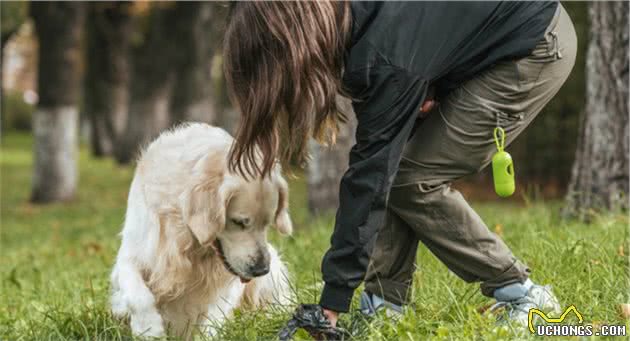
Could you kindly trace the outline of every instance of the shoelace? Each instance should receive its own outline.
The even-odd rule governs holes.
[[[512,316],[514,312],[519,311],[526,313],[528,313],[529,309],[536,306],[536,303],[532,299],[527,296],[520,299],[512,301],[499,301],[494,304],[488,309],[490,312],[494,312],[504,307],[507,311],[508,316]]]

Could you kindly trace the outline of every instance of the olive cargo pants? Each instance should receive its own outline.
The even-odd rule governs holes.
[[[516,258],[500,238],[491,232],[458,191],[449,188],[453,180],[479,171],[489,164],[496,148],[493,138],[493,130],[498,124],[506,131],[506,144],[511,143],[533,120],[541,110],[554,96],[568,77],[575,61],[577,39],[571,19],[560,4],[545,34],[530,56],[521,59],[499,63],[450,93],[419,127],[406,146],[401,164],[389,196],[386,223],[379,230],[365,281],[366,290],[396,304],[406,304],[415,266],[417,249],[419,240],[454,273],[467,282],[481,282],[481,293],[491,297],[495,289],[517,282],[522,282],[529,276],[529,269]]]

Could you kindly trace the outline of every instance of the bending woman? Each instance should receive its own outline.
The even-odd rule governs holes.
[[[530,269],[515,257],[502,240],[492,233],[460,194],[449,186],[452,181],[487,167],[495,150],[492,130],[499,125],[505,130],[508,145],[528,126],[562,86],[574,65],[577,42],[572,22],[559,2],[313,2],[240,2],[233,5],[225,38],[224,61],[229,90],[242,115],[230,164],[234,170],[254,176],[267,175],[278,158],[285,165],[293,160],[306,161],[306,143],[311,136],[322,142],[332,142],[342,119],[334,98],[339,94],[351,97],[358,122],[355,145],[351,150],[349,166],[340,184],[339,203],[331,245],[321,264],[325,286],[319,302],[330,321],[336,323],[338,313],[348,311],[355,290],[364,279],[366,291],[361,295],[361,309],[369,315],[382,307],[399,313],[408,299],[419,241],[429,248],[451,271],[467,282],[480,282],[483,295],[495,298],[506,310],[508,319],[527,325],[527,310],[535,307],[547,311],[560,309],[550,288],[536,285],[529,279]],[[429,96],[429,89],[435,90],[435,97]],[[263,157],[257,163],[257,149]]]

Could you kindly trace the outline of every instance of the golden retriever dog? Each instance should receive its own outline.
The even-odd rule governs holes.
[[[132,331],[136,335],[150,336],[176,335],[188,338],[195,329],[213,335],[215,328],[239,306],[257,307],[269,303],[286,304],[290,299],[287,269],[266,237],[268,227],[273,224],[283,235],[292,233],[292,224],[288,211],[288,195],[287,184],[277,168],[269,178],[248,181],[227,170],[227,157],[233,138],[222,129],[199,123],[184,125],[164,133],[151,143],[139,159],[129,194],[121,244],[111,277],[112,294],[111,299],[112,311],[116,317],[128,317]]]

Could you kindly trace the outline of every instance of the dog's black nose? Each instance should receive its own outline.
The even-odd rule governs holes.
[[[269,264],[265,262],[261,262],[261,263],[256,264],[250,268],[250,274],[255,277],[259,277],[265,275],[269,272]]]

